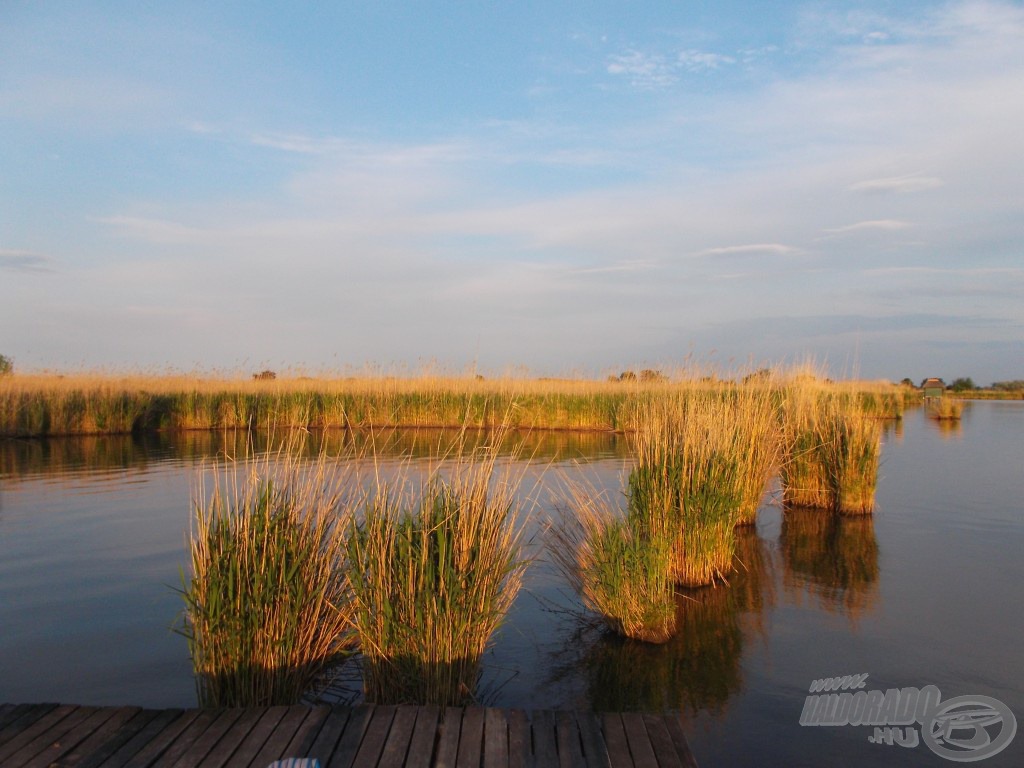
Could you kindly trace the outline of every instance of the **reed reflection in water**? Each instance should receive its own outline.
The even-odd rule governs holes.
[[[757,637],[766,638],[765,614],[775,604],[775,559],[765,541],[751,528],[737,533],[736,567],[727,584],[695,589],[681,589],[677,594],[677,632],[666,644],[658,645],[625,639],[596,622],[581,625],[552,660],[552,682],[579,674],[584,676],[587,702],[595,711],[660,711],[676,709],[693,716],[701,712],[723,714],[731,698],[743,689],[742,659],[746,644]]]
[[[844,615],[854,623],[877,604],[879,592],[879,552],[872,515],[844,516],[807,508],[786,508],[781,526],[780,543],[784,566],[784,587],[787,597],[796,604],[802,604],[808,594],[814,596],[822,609]]]

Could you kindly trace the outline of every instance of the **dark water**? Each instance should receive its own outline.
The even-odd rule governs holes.
[[[911,748],[870,743],[871,727],[802,727],[798,722],[812,679],[868,672],[866,690],[936,685],[945,699],[969,694],[993,697],[1024,719],[1024,403],[973,403],[959,426],[945,429],[914,411],[886,434],[875,516],[864,519],[826,519],[819,513],[787,512],[766,502],[756,529],[741,536],[738,557],[742,564],[728,586],[679,596],[680,633],[666,646],[648,647],[621,641],[584,619],[567,587],[546,563],[538,560],[488,660],[483,687],[487,703],[516,707],[681,710],[694,751],[703,766],[948,765],[924,745]],[[0,702],[56,701],[81,704],[194,705],[195,696],[185,641],[170,630],[182,605],[177,594],[189,525],[191,488],[209,457],[245,450],[232,435],[202,433],[148,438],[91,438],[39,441],[0,441]],[[554,512],[549,491],[563,474],[586,474],[598,484],[617,489],[629,460],[625,441],[614,435],[553,433],[530,438],[525,488],[539,479],[537,518]],[[449,438],[437,432],[417,431],[379,436],[377,449],[427,464]],[[1024,766],[1024,734],[981,765]],[[329,435],[327,449],[339,451],[352,436]],[[341,682],[334,696],[358,686]]]

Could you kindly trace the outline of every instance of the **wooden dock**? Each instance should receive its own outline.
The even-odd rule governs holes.
[[[47,704],[39,705],[0,705],[0,766],[7,768],[263,768],[283,757],[316,757],[323,768],[409,767],[418,768],[565,767],[696,768],[677,714],[604,713],[506,709],[362,705],[354,707],[303,706],[210,710],[158,710]]]

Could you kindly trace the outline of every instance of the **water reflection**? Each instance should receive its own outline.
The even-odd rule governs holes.
[[[435,459],[450,455],[462,444],[468,452],[492,443],[495,433],[487,430],[471,430],[462,441],[458,429],[419,429],[276,431],[213,430],[39,439],[0,439],[0,476],[15,478],[44,474],[90,473],[130,468],[144,470],[151,461],[173,459],[192,464],[213,457],[238,457],[289,448],[312,458],[322,449],[330,455],[375,455],[394,458]],[[629,452],[624,435],[607,432],[515,431],[503,434],[498,453],[545,462],[591,462],[611,458],[628,458]]]
[[[871,515],[845,516],[831,514],[814,509],[788,508],[784,514],[780,536],[780,541],[784,567],[784,583],[787,596],[795,602],[802,603],[807,594],[813,595],[823,609],[845,615],[854,623],[874,606],[878,598],[879,584],[879,551],[874,529],[874,520]]]
[[[753,637],[765,636],[765,610],[773,605],[775,599],[773,558],[764,541],[751,529],[738,534],[736,568],[727,585],[680,590],[677,596],[677,633],[662,646],[628,640],[595,625],[581,628],[557,654],[552,668],[556,681],[574,674],[583,674],[589,706],[598,711],[659,711],[676,709],[694,715],[699,712],[724,713],[731,698],[743,689],[742,660],[745,643]]]

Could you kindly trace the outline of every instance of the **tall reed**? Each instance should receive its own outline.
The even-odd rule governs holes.
[[[600,614],[613,631],[628,638],[653,643],[665,643],[675,631],[676,615],[673,582],[670,576],[672,549],[670,540],[660,533],[641,530],[613,509],[606,496],[589,487],[574,483],[566,483],[567,507],[558,520],[548,525],[549,550],[555,563],[576,590],[587,608]]]
[[[214,467],[211,494],[201,485],[193,499],[194,519],[190,547],[192,574],[187,584],[183,573],[184,623],[180,631],[187,638],[196,676],[199,702],[203,707],[262,706],[297,703],[329,667],[347,657],[353,647],[352,610],[343,569],[344,549],[343,527],[348,513],[343,475],[323,455],[305,464],[286,451],[245,463],[235,463],[226,468]]]
[[[706,585],[725,577],[731,568],[735,545],[733,529],[738,521],[743,492],[744,433],[738,427],[735,403],[715,394],[701,394],[683,398],[649,400],[639,410],[634,436],[637,464],[629,478],[629,512],[634,526],[652,538],[663,537],[672,543],[671,574],[677,584],[688,586]]]
[[[930,398],[926,400],[926,413],[928,417],[938,420],[958,420],[962,418],[963,408],[964,408],[963,401],[950,397],[943,396]]]
[[[495,474],[496,451],[489,446],[474,456],[458,456],[431,473],[415,491],[408,480],[394,484],[381,482],[362,519],[351,522],[347,538],[348,570],[355,606],[355,616],[362,656],[364,691],[369,702],[459,705],[473,700],[483,654],[520,589],[526,563],[522,555],[520,530],[516,525],[516,484],[508,470]]]
[[[830,493],[830,506],[834,511],[846,514],[868,514],[873,512],[880,459],[881,434],[882,428],[878,420],[867,416],[859,405],[845,406],[833,400],[828,406],[820,421],[820,433],[822,460]]]

